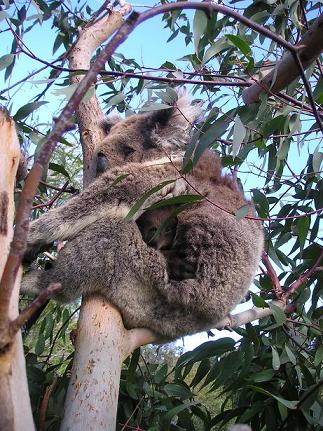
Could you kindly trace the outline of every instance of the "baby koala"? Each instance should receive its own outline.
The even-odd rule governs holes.
[[[193,264],[186,260],[177,260],[175,266],[172,261],[174,252],[173,248],[178,222],[177,214],[175,214],[178,205],[174,205],[158,209],[148,210],[142,214],[136,222],[145,243],[150,247],[162,253],[166,260],[168,276],[170,280],[183,280],[191,278],[195,278],[196,264]]]
[[[172,214],[175,207],[166,207],[153,210],[148,210],[139,217],[136,222],[145,243],[156,250],[161,251],[165,256],[165,252],[171,248],[175,237],[178,220],[176,216]]]

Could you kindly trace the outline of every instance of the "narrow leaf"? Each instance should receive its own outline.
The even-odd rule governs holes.
[[[197,401],[193,401],[193,402],[182,404],[173,408],[166,413],[163,418],[163,422],[164,421],[167,423],[169,423],[173,417],[182,411],[191,407],[192,406],[199,404],[199,402]]]
[[[261,308],[269,308],[269,306],[263,298],[259,296],[252,292],[251,293],[252,301],[255,306]]]
[[[204,197],[199,195],[188,194],[186,195],[182,195],[162,200],[154,204],[147,208],[145,208],[151,210],[155,209],[162,208],[169,206],[177,205],[182,204],[193,204],[199,202],[204,199]]]
[[[35,102],[29,103],[25,105],[18,109],[18,110],[14,116],[15,121],[21,120],[25,118],[29,115],[35,110],[36,110],[41,106],[48,103],[49,102],[43,101],[38,101],[40,102]]]
[[[70,179],[69,173],[67,172],[63,166],[55,163],[50,162],[52,163],[49,163],[49,169],[51,169],[51,170],[59,173],[63,175],[67,178]]]
[[[234,159],[238,153],[240,149],[240,147],[246,135],[246,129],[241,120],[238,114],[237,114],[235,118],[235,122],[233,130],[232,156],[233,158]]]
[[[241,37],[240,36],[232,35],[228,34],[230,35],[226,35],[226,38],[234,45],[238,48],[239,48],[242,53],[246,56],[247,56],[251,53],[251,49],[247,42]]]
[[[14,55],[12,54],[7,54],[1,57],[0,58],[0,71],[7,68],[12,63],[14,59]]]
[[[320,152],[319,149],[319,144],[315,149],[313,154],[312,163],[314,174],[315,172],[317,176],[320,176],[321,166],[321,165],[323,161],[323,152]]]
[[[130,221],[132,218],[136,213],[142,206],[147,199],[153,194],[160,190],[169,184],[175,182],[174,178],[173,180],[168,180],[161,183],[154,187],[150,190],[143,194],[134,204],[125,218],[126,220]]]
[[[279,355],[276,349],[277,348],[271,347],[272,351],[272,365],[274,370],[278,370],[280,367],[280,360]]]
[[[122,102],[125,98],[125,95],[123,93],[119,93],[114,96],[110,98],[107,104],[108,107],[117,105]]]
[[[294,354],[288,346],[289,345],[285,345],[285,350],[288,357],[290,361],[293,365],[296,365],[296,358]]]
[[[300,245],[300,250],[302,251],[304,247],[308,232],[310,223],[310,217],[303,217],[298,219],[296,224],[298,237]]]
[[[140,109],[141,112],[146,112],[158,110],[165,109],[170,109],[171,107],[171,106],[164,104],[160,103],[156,103],[154,104],[150,104],[145,106]]]
[[[205,53],[202,61],[202,65],[204,65],[213,57],[217,54],[226,49],[230,47],[230,46],[227,40],[223,37],[221,38],[210,46]]]
[[[240,220],[247,216],[249,210],[249,206],[246,204],[235,210],[235,213],[234,213],[237,220]]]
[[[207,17],[204,11],[198,10],[195,13],[193,21],[193,28],[194,42],[195,50],[197,57],[199,52],[198,49],[200,39],[205,30],[207,26]]]

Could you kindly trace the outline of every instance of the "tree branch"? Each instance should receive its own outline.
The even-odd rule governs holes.
[[[290,296],[306,282],[316,271],[319,266],[320,263],[323,259],[323,251],[322,251],[316,262],[314,264],[310,269],[301,274],[299,278],[291,284],[287,290],[286,290],[282,296],[282,298],[286,299]]]
[[[23,310],[21,312],[17,318],[10,323],[10,332],[12,337],[34,314],[47,300],[61,289],[61,283],[52,283],[45,289],[43,289],[36,299],[32,301],[30,305]]]
[[[282,59],[273,69],[273,70],[262,79],[252,85],[248,89],[244,90],[242,96],[245,103],[250,104],[258,101],[261,93],[270,90],[270,93],[275,94],[285,88],[298,77],[300,76],[301,71],[292,53],[296,52],[300,60],[302,66],[305,70],[315,61],[323,50],[323,14],[321,14],[314,22],[310,28],[303,36],[294,49],[284,54]]]
[[[262,258],[262,260],[267,270],[267,273],[272,282],[274,291],[277,299],[281,298],[284,292],[282,288],[279,280],[275,270],[274,269],[269,259],[268,255],[264,252]]]
[[[254,307],[250,309],[233,315],[231,314],[227,316],[215,325],[215,329],[219,329],[219,330],[228,328],[237,328],[250,322],[261,319],[268,316],[273,315],[271,307],[265,308]],[[291,311],[290,307],[286,305],[286,302],[280,300],[276,300],[269,303],[277,306],[285,311]]]

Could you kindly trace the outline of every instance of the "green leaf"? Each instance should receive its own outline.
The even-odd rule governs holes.
[[[168,109],[173,108],[169,105],[168,105],[160,103],[153,103],[155,104],[150,104],[145,106],[140,109],[140,112],[146,112],[159,110],[164,109]]]
[[[317,350],[315,354],[314,363],[315,366],[318,366],[322,364],[323,360],[323,346],[321,345],[320,345]]]
[[[278,370],[280,367],[280,360],[279,355],[275,347],[272,346],[271,348],[272,350],[272,365],[274,370]]]
[[[290,146],[290,139],[283,139],[277,151],[276,156],[278,160],[285,160],[288,154]]]
[[[250,205],[246,204],[240,207],[241,208],[236,209],[234,213],[237,220],[240,220],[247,216],[249,211],[249,206]]]
[[[207,26],[208,19],[204,11],[198,10],[196,10],[193,21],[193,29],[194,43],[196,55],[198,56],[199,52],[198,50],[199,42]]]
[[[274,375],[275,375],[275,371],[271,369],[267,369],[256,373],[252,374],[250,378],[251,381],[258,383],[262,382],[271,381]]]
[[[111,97],[107,103],[107,107],[118,105],[120,103],[125,99],[125,95],[123,93],[119,93],[112,97]]]
[[[186,195],[182,195],[162,200],[156,203],[145,209],[150,210],[162,208],[175,205],[184,204],[192,204],[197,203],[203,200],[204,198],[205,197],[198,195],[188,194]]]
[[[49,103],[45,101],[38,101],[40,102],[35,102],[29,103],[19,108],[14,116],[15,121],[17,121],[21,120],[25,118],[29,115],[35,110],[36,110],[43,105]]]
[[[202,66],[206,64],[209,60],[217,54],[226,49],[230,47],[230,45],[226,39],[227,38],[222,37],[221,38],[211,45],[206,51],[203,58],[202,62]]]
[[[321,174],[319,173],[321,170],[321,166],[323,159],[323,152],[321,152],[319,151],[320,145],[318,144],[314,151],[312,161],[313,170],[316,174],[317,176],[321,176]]]
[[[170,423],[171,419],[175,416],[182,411],[191,407],[192,406],[199,404],[199,402],[197,401],[192,401],[194,402],[185,403],[175,407],[168,411],[167,412],[164,416],[163,414],[163,422],[168,423]]]
[[[297,365],[295,364],[297,363],[296,358],[294,354],[288,346],[289,345],[285,345],[285,350],[288,357],[290,361],[293,365]]]
[[[306,217],[303,217],[298,219],[296,223],[298,239],[299,239],[300,247],[300,251],[302,251],[304,247],[308,232],[310,224],[310,216]]]
[[[132,381],[133,378],[135,378],[136,372],[136,368],[137,368],[140,356],[140,348],[138,348],[132,353],[130,363],[128,367],[127,378],[128,381]]]
[[[63,96],[68,100],[71,98],[79,84],[78,83],[75,83],[59,88],[53,90],[52,93],[56,96]],[[95,86],[91,85],[89,89],[86,92],[82,99],[82,101],[87,101],[94,95],[95,91]]]
[[[272,395],[277,401],[285,406],[290,409],[295,410],[297,408],[298,402],[299,401],[290,401],[274,395]]]
[[[10,18],[10,15],[5,11],[0,11],[0,21],[1,21],[7,18]]]
[[[209,359],[205,359],[203,360],[202,360],[197,370],[193,379],[189,385],[193,387],[199,384],[209,371],[210,369],[210,361]]]
[[[110,187],[114,187],[116,185],[120,182],[122,181],[130,175],[128,174],[123,174],[121,175],[114,180],[109,187],[110,189]]]
[[[14,59],[14,55],[12,54],[7,54],[1,57],[0,58],[0,71],[5,69],[12,64],[12,63]]]
[[[69,174],[62,165],[61,165],[54,163],[50,162],[52,163],[49,163],[49,169],[51,169],[51,170],[59,173],[63,175],[67,178],[70,179],[70,175]]]
[[[252,292],[250,292],[251,294],[253,304],[257,307],[264,308],[269,308],[269,306],[263,298],[259,296]]]
[[[209,341],[202,344],[193,350],[193,358],[192,358],[194,362],[200,361],[207,358],[220,355],[234,349],[235,342],[232,338],[227,337],[214,341]]]
[[[160,366],[157,371],[153,377],[154,382],[158,384],[160,384],[164,381],[165,381],[167,374],[168,368],[167,364],[164,364]]]
[[[38,336],[38,338],[37,342],[35,346],[35,354],[38,356],[42,354],[45,348],[45,338],[43,334],[41,332]]]
[[[146,200],[152,195],[166,186],[176,181],[175,179],[173,180],[168,180],[161,183],[151,189],[142,195],[134,204],[125,218],[126,220],[130,221],[132,218],[136,213],[143,205]]]
[[[260,216],[261,217],[267,217],[269,213],[269,203],[267,197],[261,192],[257,189],[252,189],[252,191],[253,201]]]
[[[286,316],[284,310],[283,310],[279,307],[276,305],[272,303],[269,303],[269,306],[272,311],[273,315],[274,318],[277,323],[277,324],[281,325],[285,323],[286,321]]]
[[[167,395],[170,396],[178,397],[184,400],[189,398],[193,395],[190,390],[183,385],[181,384],[174,383],[170,383],[165,385],[164,389]]]
[[[235,158],[238,153],[240,149],[240,147],[243,142],[246,135],[246,129],[241,120],[238,114],[235,117],[235,122],[233,130],[232,154],[233,159]]]
[[[290,409],[296,409],[298,402],[299,401],[290,401],[277,396],[266,390],[260,387],[252,385],[247,385],[250,389],[254,389],[253,390],[269,397],[271,397],[275,399],[280,403],[281,403]]]
[[[271,241],[269,239],[268,244],[268,254],[269,256],[282,271],[283,269],[283,267],[277,255],[276,250]]]
[[[240,49],[241,52],[246,56],[247,56],[251,53],[251,49],[247,42],[241,37],[240,36],[232,35],[229,34],[225,36],[233,45]]]

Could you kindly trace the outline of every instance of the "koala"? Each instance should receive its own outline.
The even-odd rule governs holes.
[[[151,247],[162,252],[164,256],[167,255],[165,251],[171,249],[175,237],[178,220],[176,216],[172,216],[173,208],[166,207],[144,212],[137,220],[136,223],[139,229],[145,243]]]
[[[213,151],[206,151],[185,179],[179,173],[182,162],[181,152],[189,142],[189,131],[200,109],[191,105],[184,99],[179,99],[177,104],[180,115],[175,107],[158,113],[133,116],[113,125],[98,151],[98,167],[112,166],[79,195],[60,207],[49,211],[31,224],[28,239],[29,252],[55,240],[69,240],[58,255],[55,266],[47,271],[32,271],[23,278],[22,290],[38,292],[53,282],[62,283],[62,290],[55,296],[58,301],[69,302],[84,294],[100,293],[120,310],[126,328],[148,327],[162,339],[169,339],[211,328],[235,306],[248,290],[258,266],[263,246],[262,228],[257,221],[248,219],[237,220],[231,213],[243,205],[249,205],[249,215],[254,215],[254,209],[229,177],[222,176],[219,158]],[[204,196],[204,200],[178,213],[169,231],[161,235],[162,241],[154,242],[156,221],[164,223],[173,209],[145,211],[147,207],[165,198],[197,191]],[[146,198],[143,205],[132,219],[125,218],[133,205],[142,195]],[[129,142],[132,152],[126,148],[129,129],[133,137]],[[167,154],[175,152],[174,159]],[[145,130],[145,122],[150,126]],[[154,193],[144,193],[153,189]]]

